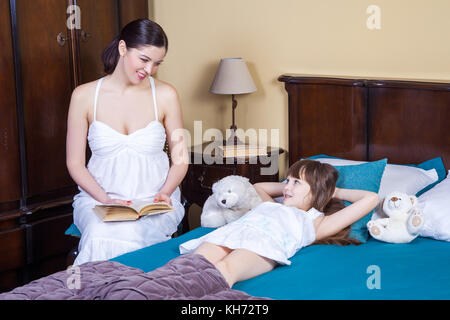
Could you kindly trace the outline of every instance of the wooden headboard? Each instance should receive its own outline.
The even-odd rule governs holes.
[[[301,158],[319,154],[325,154],[355,160],[373,161],[387,157],[390,163],[406,164],[411,163],[416,164],[435,157],[442,157],[446,169],[450,169],[450,83],[440,82],[428,82],[393,80],[303,76],[299,75],[281,75],[278,80],[285,83],[285,87],[288,93],[289,141],[289,165]]]

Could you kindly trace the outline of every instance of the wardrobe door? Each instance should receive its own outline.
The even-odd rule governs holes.
[[[19,144],[17,116],[16,100],[13,51],[11,31],[10,9],[8,1],[0,1],[0,42],[2,46],[0,53],[0,187],[0,212],[15,209],[19,207],[19,200],[21,196],[21,182],[20,167]]]
[[[27,161],[26,166],[28,178],[27,192],[28,204],[37,201],[42,201],[44,197],[49,198],[64,194],[66,189],[74,184],[66,169],[65,148],[67,114],[72,90],[71,85],[71,68],[68,36],[69,32],[66,23],[67,2],[60,0],[15,0],[17,12],[17,26],[19,54],[21,65],[21,86],[23,101]],[[73,194],[72,190],[65,193]]]
[[[117,36],[124,25],[133,20],[140,18],[148,18],[148,0],[98,0],[94,1],[88,0],[78,0],[77,3],[80,9],[80,28],[77,32],[78,44],[77,48],[80,59],[80,74],[79,83],[84,83],[92,81],[104,76],[104,68],[101,59],[101,55],[105,47]]]
[[[9,290],[21,283],[23,279],[21,269],[26,261],[26,246],[25,229],[19,225],[20,214],[19,210],[21,194],[21,182],[18,123],[16,97],[15,76],[13,52],[13,40],[12,36],[9,1],[0,0],[0,42],[2,46],[0,53],[0,292]]]
[[[118,0],[78,0],[77,3],[81,13],[80,28],[77,32],[78,38],[81,76],[80,77],[80,83],[84,83],[92,81],[104,76],[104,67],[101,59],[101,55],[104,49],[119,33],[118,18]]]
[[[136,19],[146,18],[147,20],[149,17],[149,0],[119,0],[120,28],[122,28],[128,23]]]

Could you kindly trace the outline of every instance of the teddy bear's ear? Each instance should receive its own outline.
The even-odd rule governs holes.
[[[418,198],[415,196],[410,196],[410,199],[413,207],[414,206],[417,204]]]
[[[242,176],[236,175],[236,177],[239,182],[241,181],[245,183],[249,183],[249,178]]]

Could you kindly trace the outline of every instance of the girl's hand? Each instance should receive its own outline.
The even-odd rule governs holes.
[[[130,205],[132,202],[128,200],[112,199],[110,199],[108,200],[107,201],[103,203],[107,205],[113,204],[122,205]]]
[[[172,205],[171,199],[169,195],[165,193],[161,192],[159,192],[154,198],[154,202],[158,202],[163,201],[161,202],[166,202],[171,205]]]

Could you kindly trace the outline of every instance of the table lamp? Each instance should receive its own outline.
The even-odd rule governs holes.
[[[242,58],[225,58],[221,60],[212,84],[210,88],[210,92],[216,94],[231,94],[232,102],[232,117],[231,134],[226,143],[228,145],[234,145],[243,144],[236,135],[235,114],[235,110],[237,106],[237,100],[235,99],[235,95],[249,93],[256,91],[256,87],[249,72],[245,62]]]

